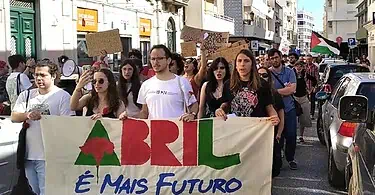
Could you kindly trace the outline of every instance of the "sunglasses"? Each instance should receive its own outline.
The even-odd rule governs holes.
[[[104,82],[104,79],[100,78],[102,79],[94,80],[93,79],[92,84],[95,85],[96,83],[100,84],[104,84],[105,80]]]
[[[269,74],[267,73],[259,73],[259,75],[263,78],[268,78],[269,76]]]
[[[219,70],[217,69],[223,70],[226,68],[224,67],[220,66],[222,67],[217,67],[213,69],[215,70]]]

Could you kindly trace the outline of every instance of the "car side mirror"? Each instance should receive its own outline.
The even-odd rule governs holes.
[[[320,91],[318,92],[317,92],[315,96],[317,100],[327,100],[330,95],[324,91]]]
[[[357,95],[355,96],[345,96],[340,99],[339,106],[339,118],[342,120],[354,123],[365,123],[367,122],[368,114],[368,99],[364,96]]]

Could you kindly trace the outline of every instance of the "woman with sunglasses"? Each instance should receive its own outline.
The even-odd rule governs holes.
[[[181,76],[183,74],[184,68],[184,63],[183,59],[181,55],[176,53],[172,53],[172,57],[171,58],[172,60],[169,67],[170,71],[171,72],[179,76]]]
[[[118,89],[120,97],[124,104],[126,109],[126,115],[129,117],[133,117],[138,116],[139,112],[141,111],[142,105],[137,103],[138,96],[141,85],[141,82],[139,77],[139,73],[135,63],[134,59],[128,59],[124,61],[120,67],[121,73],[118,84]]]
[[[233,70],[230,81],[224,84],[224,96],[227,102],[223,103],[215,113],[217,117],[223,117],[225,120],[230,107],[232,113],[239,117],[268,117],[274,126],[278,125],[280,121],[276,112],[273,106],[271,91],[270,87],[267,82],[261,79],[257,71],[255,58],[251,51],[244,49],[236,56]]]
[[[74,91],[70,102],[70,106],[72,110],[77,111],[82,110],[84,107],[86,111],[86,116],[91,116],[91,120],[96,120],[103,117],[112,118],[118,118],[121,113],[125,111],[125,107],[123,103],[120,99],[117,90],[116,82],[114,76],[110,70],[106,69],[100,69],[99,71],[95,72],[92,80],[92,71],[87,71],[82,74],[76,87]],[[82,96],[81,92],[83,87],[90,83],[92,81],[93,89],[89,94]]]
[[[201,88],[202,82],[206,76],[207,70],[206,68],[207,66],[206,52],[203,50],[201,50],[202,54],[201,55],[200,66],[198,66],[198,60],[194,58],[190,58],[186,59],[184,67],[184,73],[185,71],[184,77],[188,79],[190,82],[192,86],[195,97],[199,98],[199,89]]]
[[[272,95],[274,107],[280,119],[280,123],[276,126],[275,125],[274,141],[273,160],[272,173],[272,177],[277,177],[280,173],[280,169],[282,165],[281,151],[281,147],[279,143],[280,141],[281,136],[284,129],[284,103],[282,97],[273,86],[275,86],[274,85],[271,74],[272,74],[268,68],[264,67],[260,67],[259,69],[258,67],[258,73],[262,79],[263,78],[266,81],[271,88]]]
[[[226,81],[230,79],[230,71],[229,64],[224,58],[220,57],[214,60],[211,65],[208,71],[208,81],[203,84],[200,95],[200,106],[198,114],[198,118],[206,118],[215,117],[215,111],[220,108],[221,104],[225,102],[223,94],[223,88]]]

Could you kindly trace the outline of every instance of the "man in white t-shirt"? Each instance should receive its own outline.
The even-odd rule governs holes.
[[[13,110],[15,104],[18,97],[20,93],[30,88],[32,85],[27,75],[23,73],[25,71],[26,67],[26,62],[23,56],[19,55],[15,55],[8,57],[8,62],[12,69],[12,72],[7,79],[6,85],[6,89],[8,94],[11,105],[11,109]]]
[[[44,195],[45,183],[45,163],[44,148],[40,123],[41,116],[46,115],[69,116],[75,114],[70,109],[70,94],[54,85],[54,81],[57,74],[58,66],[50,61],[42,61],[37,64],[35,70],[35,81],[38,88],[22,92],[19,96],[14,107],[11,117],[13,122],[22,122],[27,121],[29,125],[26,136],[25,173],[34,192],[38,195]],[[27,100],[28,93],[29,96]]]
[[[143,105],[140,113],[138,117],[144,119],[156,119],[179,118],[184,121],[193,121],[196,117],[198,110],[198,104],[196,98],[193,94],[192,86],[187,79],[174,74],[169,71],[169,65],[171,62],[171,52],[165,45],[155,45],[151,50],[150,58],[152,67],[156,74],[156,75],[143,83],[140,89],[137,102]]]

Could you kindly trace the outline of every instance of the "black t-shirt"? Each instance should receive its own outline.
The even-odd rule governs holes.
[[[241,90],[235,91],[230,91],[230,82],[225,82],[223,92],[224,97],[230,101],[231,111],[233,113],[240,117],[268,117],[266,108],[268,105],[272,105],[273,101],[272,99],[272,95],[270,87],[267,82],[261,79],[261,86],[256,92],[248,87],[249,82],[241,82],[242,86]]]

